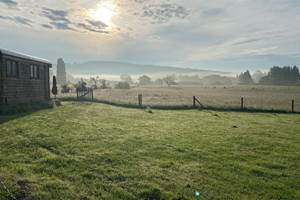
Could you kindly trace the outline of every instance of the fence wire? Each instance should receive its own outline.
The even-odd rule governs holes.
[[[298,92],[281,90],[279,92],[264,88],[260,89],[254,89],[246,90],[233,88],[215,88],[193,89],[191,90],[183,88],[138,88],[136,89],[116,89],[94,90],[94,94],[93,97],[95,101],[105,102],[114,103],[112,104],[133,105],[138,106],[141,104],[141,100],[138,95],[142,95],[142,106],[163,107],[169,107],[176,106],[189,107],[193,106],[193,96],[195,96],[204,107],[223,109],[237,109],[241,108],[241,98],[243,98],[243,108],[251,110],[267,110],[292,112],[292,101],[294,100],[294,112],[300,112],[300,88]],[[60,97],[67,98],[76,98],[76,92],[65,94],[61,94]]]

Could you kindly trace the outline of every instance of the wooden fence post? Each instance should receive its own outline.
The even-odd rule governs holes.
[[[241,100],[241,110],[244,110],[244,97],[242,97]]]
[[[195,109],[196,105],[196,98],[197,97],[193,96],[193,106]]]
[[[92,88],[91,92],[92,98],[92,102],[94,99],[94,93],[93,92],[94,90]]]
[[[293,98],[292,103],[292,113],[294,113],[295,112],[294,107],[295,102]]]
[[[143,103],[142,102],[142,94],[138,94],[138,105],[141,107]]]

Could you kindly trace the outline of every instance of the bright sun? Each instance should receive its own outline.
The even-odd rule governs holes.
[[[98,4],[96,8],[89,11],[89,15],[92,19],[96,21],[100,21],[106,24],[107,25],[111,25],[113,16],[116,14],[115,10],[115,6],[113,3],[109,2],[104,2],[106,3],[102,3]]]

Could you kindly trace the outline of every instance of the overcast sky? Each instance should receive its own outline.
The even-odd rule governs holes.
[[[108,60],[138,63],[163,65],[232,71],[266,69],[274,65],[300,65],[300,0],[97,0],[64,0],[0,0],[0,48],[15,50],[45,58],[55,62],[58,57],[62,57],[68,62],[78,62],[90,60]]]

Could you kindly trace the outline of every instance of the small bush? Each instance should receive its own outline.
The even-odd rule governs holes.
[[[53,99],[52,105],[55,106],[61,106],[62,105],[60,100],[55,99],[54,101]]]
[[[61,93],[65,94],[66,93],[70,93],[71,89],[67,84],[66,85],[62,85],[61,88]]]
[[[152,107],[147,106],[147,108],[145,110],[146,112],[152,114],[153,112],[151,108]]]
[[[119,82],[115,85],[115,89],[130,89],[130,84],[127,82]]]

